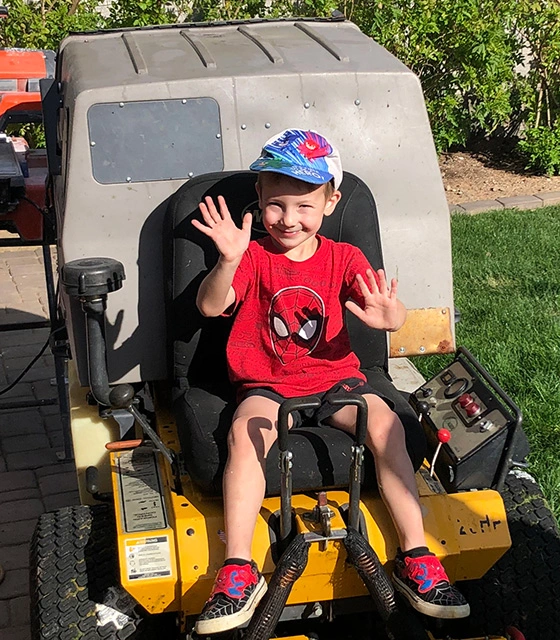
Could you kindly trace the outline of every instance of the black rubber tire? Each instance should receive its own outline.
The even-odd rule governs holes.
[[[154,629],[173,630],[168,616],[150,616],[117,584],[118,564],[115,523],[112,509],[107,505],[70,507],[42,515],[39,519],[30,547],[30,583],[32,640],[139,640],[155,636]],[[109,612],[114,616],[119,612],[124,614],[118,624],[98,617],[97,605],[110,606]],[[166,640],[175,636],[168,634]]]
[[[512,543],[512,547],[482,579],[457,584],[471,605],[471,616],[459,625],[461,635],[453,637],[465,637],[488,634],[502,634],[508,625],[514,625],[524,634],[527,640],[558,640],[560,636],[560,617],[557,612],[560,601],[560,529],[546,502],[536,481],[527,472],[515,470],[508,474],[502,494],[505,504]]]

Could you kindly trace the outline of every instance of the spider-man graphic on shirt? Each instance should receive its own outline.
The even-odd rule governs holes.
[[[279,290],[271,300],[269,316],[271,342],[275,353],[283,364],[296,360],[312,352],[319,342],[323,326],[325,308],[321,297],[314,291],[306,287],[294,286]]]

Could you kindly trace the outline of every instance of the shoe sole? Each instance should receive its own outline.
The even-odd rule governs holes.
[[[200,620],[195,623],[195,632],[199,635],[211,635],[234,629],[249,621],[260,601],[265,594],[268,588],[265,578],[262,576],[257,584],[253,593],[242,610],[230,615],[208,620]]]
[[[449,606],[444,606],[426,602],[420,598],[405,584],[400,580],[396,574],[393,574],[393,581],[396,588],[410,603],[413,608],[417,611],[428,616],[441,619],[456,619],[465,618],[470,615],[470,607],[468,603],[463,605]]]

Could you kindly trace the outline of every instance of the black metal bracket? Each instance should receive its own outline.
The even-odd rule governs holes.
[[[292,527],[292,507],[291,503],[292,499],[292,462],[293,454],[288,448],[289,415],[293,412],[321,407],[321,401],[318,397],[312,396],[305,398],[294,398],[286,400],[280,405],[278,415],[278,433],[279,463],[281,475],[281,487],[280,534],[280,538],[279,542],[281,546],[285,545],[291,533]]]
[[[278,434],[279,462],[281,474],[280,545],[285,545],[291,533],[292,525],[292,475],[293,453],[288,449],[289,416],[292,412],[310,409],[315,409],[321,407],[321,400],[317,397],[312,396],[301,398],[294,398],[286,400],[280,405],[278,416]],[[355,443],[352,448],[352,461],[349,482],[349,510],[348,525],[358,531],[359,526],[359,507],[364,448],[367,432],[367,419],[368,409],[366,400],[361,394],[346,393],[342,394],[333,394],[329,399],[330,403],[341,408],[348,405],[357,407],[357,417],[355,439]]]

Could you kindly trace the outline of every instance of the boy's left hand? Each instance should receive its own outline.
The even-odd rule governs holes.
[[[356,302],[349,300],[345,303],[346,308],[355,315],[369,327],[389,331],[396,331],[403,325],[406,317],[406,310],[397,297],[397,280],[393,278],[389,289],[383,269],[377,270],[378,283],[373,272],[368,269],[366,275],[368,284],[360,274],[355,277],[364,299],[364,308],[360,307]]]

